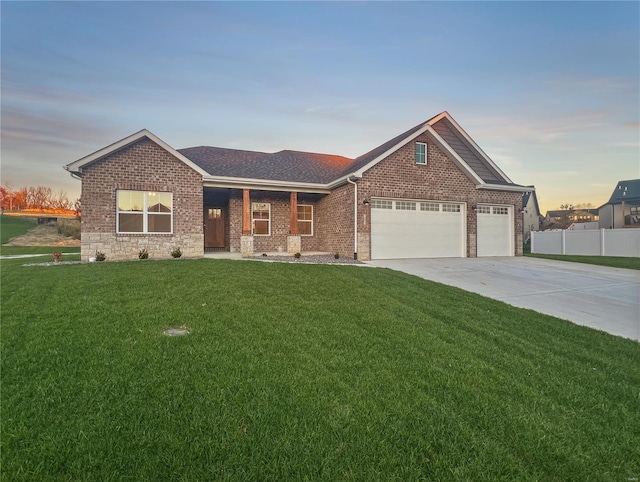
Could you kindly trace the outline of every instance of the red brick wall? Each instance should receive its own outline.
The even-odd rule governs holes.
[[[170,258],[170,251],[179,245],[185,256],[203,256],[203,192],[201,175],[186,165],[152,141],[145,138],[83,169],[82,178],[82,243],[81,254],[83,261],[94,255],[96,250],[104,252],[108,259],[118,259],[137,258],[137,252],[143,248],[148,249],[152,258]],[[173,234],[157,235],[116,235],[116,193],[118,189],[173,192]]]
[[[476,216],[470,206],[479,203],[493,203],[513,206],[515,223],[514,230],[514,244],[517,256],[522,254],[522,220],[518,210],[521,206],[521,193],[515,192],[477,190],[473,182],[463,172],[427,135],[423,134],[397,151],[365,173],[362,180],[358,182],[359,200],[370,199],[376,197],[405,198],[463,202],[467,202],[467,256],[476,257]],[[370,209],[359,201],[358,228],[366,241],[366,246],[359,247],[362,253],[370,252],[370,224]],[[428,144],[427,165],[418,165],[415,161],[415,142],[423,142]]]
[[[274,192],[250,190],[250,202],[262,202],[271,204],[271,232],[270,236],[254,235],[253,240],[255,253],[278,252],[287,252],[287,240],[290,229],[290,192]],[[240,252],[242,231],[242,189],[233,189],[231,193],[229,203],[230,221],[229,225],[230,235],[230,252]],[[318,251],[320,247],[320,236],[323,230],[318,228],[318,209],[317,204],[319,195],[298,193],[298,204],[314,205],[314,236],[301,236],[302,251]]]
[[[321,251],[340,254],[342,256],[352,257],[354,253],[354,185],[348,184],[337,188],[330,194],[322,199],[318,204],[317,213],[317,229],[319,234],[320,242],[319,246]]]

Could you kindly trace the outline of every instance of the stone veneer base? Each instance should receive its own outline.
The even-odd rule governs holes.
[[[290,254],[301,253],[302,247],[301,236],[297,235],[289,235],[287,238],[287,252]]]
[[[179,247],[182,252],[182,258],[204,257],[204,234],[156,236],[121,236],[113,234],[99,233],[81,233],[81,260],[87,262],[90,258],[95,257],[97,251],[105,254],[106,261],[117,260],[138,259],[138,252],[144,248],[148,251],[150,259],[169,259],[173,250]]]
[[[253,257],[254,251],[254,241],[253,236],[242,235],[241,238],[241,248],[240,252],[242,257]]]

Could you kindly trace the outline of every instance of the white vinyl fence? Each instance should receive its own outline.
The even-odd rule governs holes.
[[[640,257],[640,229],[601,229],[597,230],[572,230],[531,232],[531,253],[543,254],[584,255],[630,257]]]

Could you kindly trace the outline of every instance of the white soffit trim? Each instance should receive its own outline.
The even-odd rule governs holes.
[[[91,164],[136,142],[145,137],[157,144],[178,159],[204,177],[209,174],[165,142],[146,129],[144,129],[93,153],[63,167],[71,173],[81,174],[82,168]]]
[[[296,192],[318,193],[327,194],[331,192],[330,188],[325,184],[320,184],[285,181],[269,180],[249,178],[219,177],[212,177],[208,175],[203,178],[203,187],[209,187],[232,188],[242,188],[258,190]]]
[[[515,185],[515,184],[506,185],[498,184],[486,184],[482,184],[476,185],[476,189],[483,190],[492,190],[503,191],[518,192],[523,193],[531,191],[531,187]]]
[[[434,124],[443,118],[445,118],[451,122],[452,124],[463,136],[471,145],[485,160],[488,163],[509,183],[513,183],[511,180],[495,163],[482,149],[466,132],[453,118],[449,113],[445,111],[429,122],[430,126]]]

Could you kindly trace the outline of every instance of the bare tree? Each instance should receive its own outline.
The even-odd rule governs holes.
[[[74,203],[73,208],[76,219],[81,220],[82,209],[81,208],[81,198],[77,198]]]

